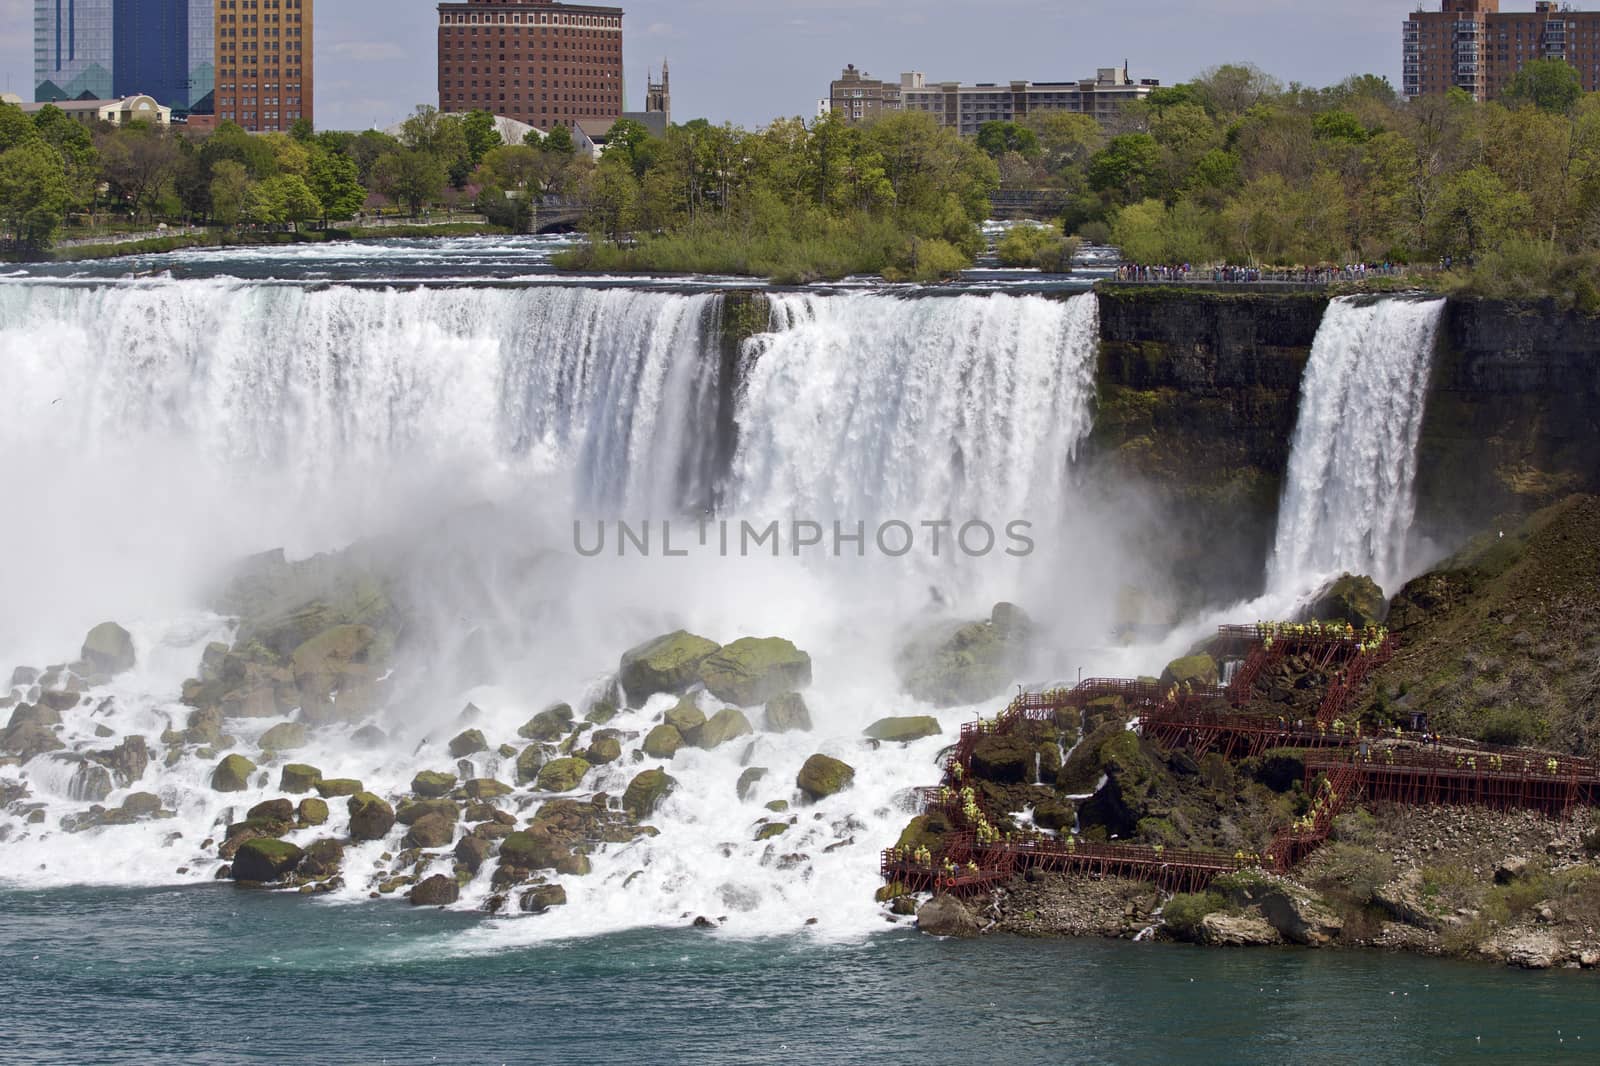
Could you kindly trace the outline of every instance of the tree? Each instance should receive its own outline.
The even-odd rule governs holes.
[[[576,147],[569,129],[565,126],[557,125],[548,132],[538,146],[543,152],[560,154],[570,156],[576,152]],[[537,131],[533,131],[529,136],[534,136]]]
[[[224,225],[233,226],[244,217],[246,203],[253,183],[244,165],[234,160],[221,160],[215,165],[209,191],[212,219]]]
[[[602,156],[622,158],[632,169],[636,166],[638,154],[641,148],[650,138],[649,130],[639,121],[628,119],[620,119],[615,122],[607,133]]]
[[[1502,243],[1511,229],[1526,217],[1529,201],[1522,194],[1509,191],[1500,178],[1486,167],[1475,167],[1449,179],[1434,208],[1431,227],[1435,251],[1439,254],[1461,258],[1471,262],[1487,250]]]
[[[989,121],[980,125],[976,140],[978,147],[997,160],[1008,152],[1015,152],[1029,160],[1036,160],[1041,152],[1037,136],[1032,129],[1012,121]]]
[[[280,186],[284,221],[298,227],[301,223],[320,216],[323,212],[323,206],[302,177],[295,174],[283,174],[268,181]]]
[[[1025,120],[1028,128],[1034,132],[1040,149],[1040,161],[1051,175],[1059,175],[1070,167],[1081,166],[1105,142],[1104,132],[1091,116],[1058,111],[1043,111],[1030,114]]]
[[[487,111],[473,110],[466,115],[462,123],[462,130],[467,150],[467,157],[473,166],[477,166],[489,151],[504,144],[503,139],[496,126],[494,115]]]
[[[305,117],[301,117],[292,124],[290,131],[290,137],[298,142],[305,143],[311,142],[316,134],[312,121]]]
[[[0,102],[0,152],[36,139],[39,135],[34,123],[20,107],[9,103]]]
[[[47,245],[63,221],[72,198],[62,159],[54,148],[37,138],[17,144],[0,154],[0,215],[14,239],[27,246],[41,248]]]
[[[432,153],[418,149],[403,149],[385,155],[376,162],[373,169],[373,178],[376,189],[391,199],[406,202],[413,217],[421,213],[422,207],[439,196],[447,180],[445,168]]]
[[[324,226],[329,219],[349,219],[364,205],[367,194],[360,182],[357,164],[350,156],[326,150],[319,145],[313,147],[308,171],[306,184],[321,206]]]
[[[586,183],[585,196],[588,206],[587,226],[591,232],[597,232],[614,241],[631,231],[638,224],[640,193],[639,184],[626,157],[622,153],[605,154]]]
[[[1581,77],[1577,69],[1561,59],[1532,60],[1521,67],[1505,90],[1504,96],[1508,104],[1533,106],[1545,111],[1565,115],[1569,114],[1583,94]]]
[[[1211,114],[1225,118],[1242,114],[1259,103],[1269,100],[1282,92],[1282,84],[1252,64],[1226,64],[1206,70],[1194,80],[1191,87]]]
[[[33,115],[33,126],[43,140],[57,151],[62,160],[73,207],[92,204],[99,178],[100,160],[88,130],[81,124],[71,119],[57,107],[50,105],[42,108]]]
[[[1137,133],[1117,136],[1090,159],[1088,166],[1089,185],[1097,191],[1118,193],[1125,201],[1135,201],[1159,192],[1159,181],[1162,171],[1161,148],[1150,134]]]
[[[126,202],[135,216],[145,212],[153,217],[156,206],[168,192],[182,161],[181,152],[168,132],[140,123],[134,123],[114,130],[100,146],[103,175],[113,194]]]

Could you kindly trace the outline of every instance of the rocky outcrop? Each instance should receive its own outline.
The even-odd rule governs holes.
[[[1205,686],[1215,686],[1219,679],[1219,671],[1216,661],[1208,654],[1202,653],[1179,658],[1169,663],[1160,676],[1160,684],[1164,687],[1189,685],[1194,687]]]
[[[554,705],[538,713],[518,730],[518,735],[525,739],[546,742],[558,740],[572,728],[574,720],[572,708],[566,703]]]
[[[1388,602],[1382,590],[1370,577],[1353,575],[1346,573],[1332,580],[1317,592],[1306,612],[1305,618],[1325,622],[1345,622],[1358,629],[1381,624],[1388,615]]]
[[[979,936],[980,928],[977,920],[965,904],[954,896],[940,895],[922,905],[917,911],[916,922],[919,930],[931,936],[968,938]]]
[[[1029,652],[1031,628],[1021,611],[1009,603],[996,604],[988,621],[967,623],[943,622],[923,628],[900,649],[896,659],[896,669],[905,692],[938,707],[965,705],[989,699],[1003,692],[1023,666]]]
[[[618,680],[632,706],[639,706],[651,695],[661,692],[680,694],[697,680],[700,666],[719,646],[713,642],[681,629],[635,646],[623,654],[619,665]]]
[[[271,838],[257,838],[243,843],[233,857],[231,875],[234,880],[264,883],[276,882],[293,873],[299,865],[304,854],[300,848],[294,844]]]
[[[1199,926],[1199,938],[1202,943],[1212,946],[1260,946],[1281,943],[1282,939],[1276,929],[1263,918],[1249,914],[1233,915],[1218,912],[1207,915],[1201,919]]]
[[[777,697],[809,686],[812,680],[810,656],[786,639],[745,637],[735,641],[705,657],[699,667],[699,678],[709,692],[720,700],[743,707],[765,703]]]

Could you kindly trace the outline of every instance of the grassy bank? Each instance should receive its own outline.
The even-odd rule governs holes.
[[[499,235],[509,232],[505,227],[480,222],[431,225],[338,228],[274,233],[230,233],[219,230],[163,236],[139,241],[84,245],[54,249],[43,258],[47,261],[68,262],[160,254],[191,248],[210,247],[244,247],[274,245],[313,244],[335,241]]]

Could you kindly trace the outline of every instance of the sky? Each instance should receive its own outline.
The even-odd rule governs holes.
[[[777,116],[812,114],[847,62],[885,79],[913,69],[939,81],[1075,80],[1128,60],[1131,75],[1173,84],[1221,62],[1250,61],[1283,80],[1324,86],[1356,73],[1377,73],[1399,85],[1400,24],[1416,0],[981,0],[623,0],[627,107],[642,110],[646,74],[667,57],[672,65],[673,117],[679,122],[698,117],[755,127]],[[435,0],[316,0],[316,117],[319,128],[359,129],[393,124],[419,103],[437,104]],[[0,0],[0,78],[6,90],[28,97],[32,86],[32,0]]]

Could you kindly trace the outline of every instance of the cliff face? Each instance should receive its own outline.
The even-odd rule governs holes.
[[[1100,293],[1101,344],[1098,407],[1090,452],[1091,480],[1110,496],[1132,490],[1141,505],[1155,511],[1134,533],[1151,556],[1178,576],[1172,607],[1182,608],[1258,594],[1275,530],[1277,508],[1297,414],[1300,381],[1328,300],[1320,294],[1262,294],[1107,288]]]
[[[1547,306],[1480,300],[1452,300],[1447,308],[1423,424],[1418,467],[1418,533],[1450,547],[1497,517],[1528,513],[1573,492],[1600,492],[1600,319]]]

